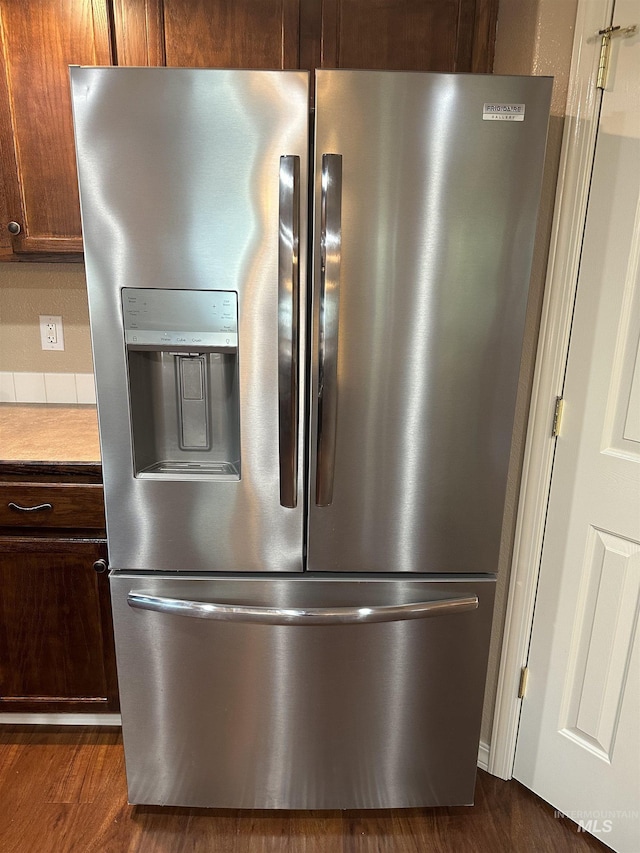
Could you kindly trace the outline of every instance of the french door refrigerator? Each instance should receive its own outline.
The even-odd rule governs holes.
[[[129,797],[132,803],[245,808],[366,808],[472,803],[509,450],[551,89],[551,79],[393,72],[317,71],[315,119],[309,122],[307,72],[73,67],[71,72],[86,265],[102,452],[113,607]]]

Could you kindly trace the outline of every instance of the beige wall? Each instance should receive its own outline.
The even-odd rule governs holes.
[[[498,15],[494,74],[548,75],[554,77],[551,116],[537,236],[535,249],[514,433],[499,569],[497,591],[481,737],[483,741],[490,743],[502,641],[515,528],[520,478],[541,311],[566,104],[574,28],[578,0],[501,0]]]
[[[65,373],[89,373],[93,372],[89,328],[89,322],[84,268],[83,264],[52,264],[0,262],[0,371],[16,372]],[[65,347],[64,352],[41,350],[39,315],[62,315]]]

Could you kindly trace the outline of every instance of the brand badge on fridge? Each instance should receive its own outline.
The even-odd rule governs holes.
[[[500,121],[524,121],[525,115],[525,104],[513,104],[485,103],[483,106],[483,120]]]

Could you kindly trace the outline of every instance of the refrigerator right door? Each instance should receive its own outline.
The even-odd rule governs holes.
[[[552,82],[550,78],[356,71],[318,71],[316,96],[312,356],[308,563],[309,571],[492,573],[497,564],[529,278],[542,174]]]

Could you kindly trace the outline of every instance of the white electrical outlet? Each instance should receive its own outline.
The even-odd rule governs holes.
[[[39,315],[41,343],[42,350],[51,350],[64,351],[64,340],[62,320],[62,316]]]

